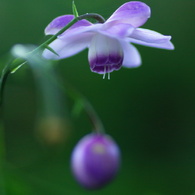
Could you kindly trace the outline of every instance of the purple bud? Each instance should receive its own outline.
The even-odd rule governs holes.
[[[111,137],[107,135],[99,134],[91,134],[87,135],[81,139],[74,149],[71,160],[73,173],[79,183],[83,186],[89,189],[97,189],[102,187],[109,182],[114,178],[119,168],[120,160],[120,152],[118,147]]]

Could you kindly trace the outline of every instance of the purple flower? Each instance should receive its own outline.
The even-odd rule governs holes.
[[[99,23],[93,24],[86,20],[80,20],[62,34],[54,41],[49,45],[59,56],[46,49],[43,51],[43,56],[48,59],[60,59],[69,57],[78,53],[86,48],[89,48],[88,57],[91,71],[101,74],[109,73],[115,70],[119,70],[121,66],[130,68],[139,66],[141,63],[141,58],[138,51],[131,43],[139,44],[152,47],[172,50],[175,46],[170,42],[171,36],[165,36],[157,32],[139,27],[143,25],[151,15],[150,7],[145,4],[145,3],[137,1],[132,1],[124,4],[115,11],[105,23]],[[53,35],[71,21],[75,17],[72,15],[66,15],[55,18],[46,28],[44,33],[47,35]]]
[[[82,138],[76,146],[72,154],[71,164],[73,172],[78,182],[83,186],[89,189],[97,189],[102,187],[113,179],[117,172],[119,167],[120,161],[120,153],[118,147],[111,137],[107,135],[97,134],[90,134]]]

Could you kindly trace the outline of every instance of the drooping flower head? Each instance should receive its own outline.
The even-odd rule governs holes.
[[[115,176],[119,168],[120,162],[120,152],[118,147],[111,137],[107,135],[99,134],[89,134],[82,138],[78,143],[74,149],[72,154],[71,163],[73,173],[79,183],[83,186],[88,189],[98,189],[102,187],[111,181]]]
[[[141,58],[138,51],[132,43],[153,47],[171,50],[175,48],[171,42],[170,43],[171,36],[166,36],[154,31],[138,27],[142,26],[147,21],[151,14],[151,11],[149,6],[142,2],[136,1],[132,1],[124,4],[120,7],[109,17],[105,23],[99,23],[93,24],[86,20],[80,20],[62,34],[49,45],[58,55],[57,55],[46,49],[43,51],[43,56],[48,59],[60,59],[69,57],[76,54],[84,49],[89,48],[88,57],[91,71],[101,74],[109,73],[115,70],[119,70],[122,66],[130,68],[141,66]],[[54,19],[45,29],[45,35],[53,35],[69,23],[74,17],[73,15],[64,15]]]

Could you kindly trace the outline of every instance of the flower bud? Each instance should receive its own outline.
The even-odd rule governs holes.
[[[114,141],[110,136],[102,134],[89,134],[82,138],[76,146],[72,154],[71,164],[73,173],[75,177],[80,184],[86,188],[91,189],[97,189],[102,187],[109,182],[114,178],[119,168],[120,160],[120,152],[118,147]]]

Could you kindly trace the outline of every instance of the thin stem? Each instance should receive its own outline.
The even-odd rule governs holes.
[[[80,21],[82,19],[92,18],[96,20],[100,23],[104,23],[105,21],[105,20],[101,15],[94,13],[89,13],[82,15],[78,17]]]
[[[105,131],[104,126],[100,118],[90,102],[77,90],[69,84],[67,82],[63,84],[66,86],[64,87],[54,80],[50,75],[45,75],[48,77],[59,86],[63,92],[69,95],[69,97],[70,97],[76,101],[78,100],[82,102],[83,104],[84,109],[94,128],[94,131],[97,133],[104,133]]]
[[[10,73],[12,72],[11,67],[12,66],[14,66],[19,67],[21,64],[26,62],[25,60],[20,58],[16,58],[15,60],[11,60],[11,63],[7,63],[2,72],[2,74],[0,80],[0,107],[2,106],[3,100],[3,94],[5,86],[5,84]]]
[[[100,119],[98,115],[90,102],[85,99],[83,99],[84,104],[85,108],[86,111],[90,120],[94,127],[94,131],[97,133],[104,133],[105,131],[103,124]]]

